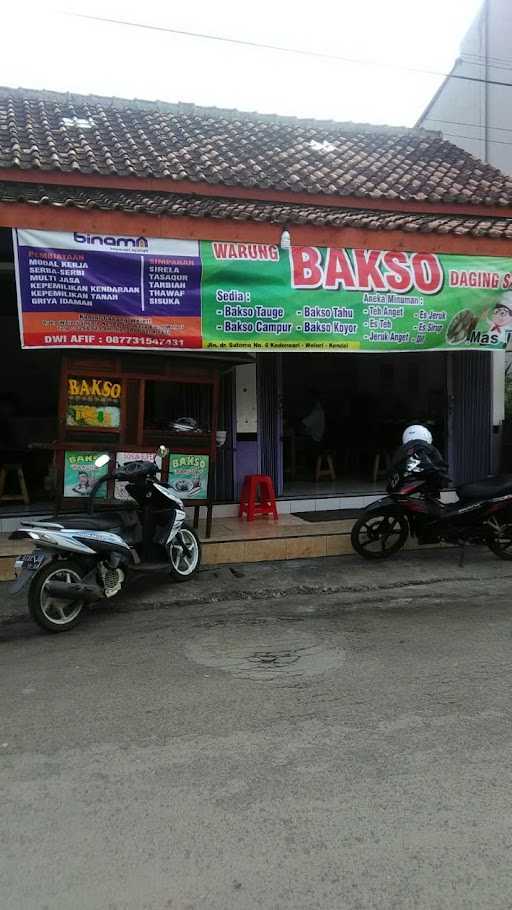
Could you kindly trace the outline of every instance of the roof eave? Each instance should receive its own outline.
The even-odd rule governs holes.
[[[297,204],[359,209],[363,210],[400,211],[419,214],[466,215],[497,217],[512,217],[512,204],[491,205],[466,202],[436,202],[384,197],[380,194],[362,196],[317,194],[300,191],[265,189],[253,189],[238,186],[161,178],[122,177],[40,170],[24,170],[12,168],[0,168],[0,179],[12,182],[109,189],[114,190],[140,190],[150,192],[170,193],[214,197],[220,197],[290,204]]]
[[[283,228],[282,224],[241,222],[233,220],[183,216],[132,214],[117,211],[83,210],[73,207],[32,205],[28,203],[0,203],[0,226],[65,231],[82,230],[92,232],[115,234],[133,233],[164,238],[279,243]],[[291,225],[293,242],[300,245],[383,249],[490,256],[512,256],[512,239],[468,236],[457,236],[453,234],[413,233],[403,230],[303,225]]]

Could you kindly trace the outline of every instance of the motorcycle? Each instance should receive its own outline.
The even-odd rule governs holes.
[[[67,631],[78,623],[86,604],[113,597],[126,587],[129,577],[137,573],[165,572],[178,582],[188,581],[198,570],[201,560],[201,546],[195,531],[185,524],[186,515],[183,504],[166,483],[157,480],[158,468],[155,457],[154,462],[132,461],[99,478],[91,489],[88,514],[73,516],[58,516],[55,521],[22,522],[18,530],[11,534],[11,539],[29,538],[37,545],[34,550],[16,561],[15,569],[17,577],[10,591],[17,593],[28,586],[28,605],[31,616],[40,627],[51,632]],[[95,499],[100,487],[109,480],[125,482],[127,492],[134,502],[125,508],[94,514]],[[101,455],[95,462],[96,467],[104,467],[110,460],[109,455]],[[162,445],[158,454],[163,458],[168,452]]]
[[[386,497],[370,505],[354,525],[351,536],[352,548],[365,559],[385,559],[397,553],[412,535],[420,545],[448,543],[462,548],[462,558],[466,544],[486,545],[500,559],[512,559],[512,476],[493,476],[457,487],[458,502],[446,504],[441,501],[441,490],[449,480],[444,465],[435,464],[421,446],[417,449],[412,445],[403,459],[393,468],[388,481]]]

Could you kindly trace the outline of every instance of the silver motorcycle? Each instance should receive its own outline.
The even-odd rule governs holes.
[[[18,530],[11,534],[11,539],[28,538],[34,542],[36,549],[16,561],[15,569],[17,577],[10,590],[16,594],[28,586],[28,605],[32,617],[39,626],[50,632],[61,632],[76,626],[86,604],[111,598],[125,588],[131,575],[138,573],[165,573],[178,582],[188,581],[198,571],[201,561],[201,546],[196,532],[185,523],[186,515],[182,502],[166,484],[157,479],[158,467],[155,462],[133,461],[100,478],[91,489],[88,514],[73,516],[59,516],[53,521],[22,522]],[[101,486],[109,480],[125,481],[128,494],[134,502],[126,507],[94,514],[95,498]],[[110,461],[109,455],[102,455],[95,461],[96,467],[103,467]],[[158,454],[165,457],[167,450],[161,446]]]

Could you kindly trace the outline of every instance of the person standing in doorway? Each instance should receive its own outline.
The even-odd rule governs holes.
[[[307,443],[307,451],[308,461],[314,465],[318,456],[321,451],[326,429],[326,422],[325,413],[320,398],[319,392],[315,389],[311,389],[308,393],[308,412],[301,422]]]

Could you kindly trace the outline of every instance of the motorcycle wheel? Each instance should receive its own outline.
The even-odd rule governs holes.
[[[178,533],[171,543],[169,553],[169,571],[174,580],[181,582],[189,580],[199,569],[201,562],[201,545],[198,537],[195,531],[185,524]]]
[[[85,574],[78,564],[71,560],[56,560],[44,566],[36,575],[32,581],[29,589],[28,600],[29,611],[34,621],[44,630],[54,633],[67,631],[77,624],[81,616],[84,602],[75,600],[65,600],[53,597],[46,590],[47,585],[50,580],[72,583],[81,582]]]
[[[512,524],[508,523],[500,524],[500,536],[488,541],[487,544],[490,550],[499,558],[505,560],[512,560]]]
[[[361,556],[366,559],[386,559],[398,552],[405,544],[409,535],[408,522],[404,516],[387,512],[373,512],[362,516],[353,527],[351,535],[352,548]]]

